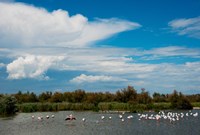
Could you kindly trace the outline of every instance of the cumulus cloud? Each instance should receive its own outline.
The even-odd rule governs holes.
[[[125,31],[135,29],[140,27],[141,25],[137,23],[124,20],[117,19],[110,18],[112,19],[97,19],[94,21],[88,21],[88,19],[82,15],[78,14],[72,16],[71,17],[67,11],[59,9],[52,12],[49,12],[43,8],[40,8],[20,3],[0,3],[0,17],[1,15],[0,24],[0,42],[1,46],[8,47],[22,47],[45,46],[56,46],[75,47],[73,48],[80,47],[84,47],[95,41],[101,40],[109,37],[115,34]]]
[[[191,37],[200,38],[200,17],[195,17],[197,18],[191,18],[185,19],[187,18],[176,19],[169,22],[168,24],[172,29],[172,31],[176,32],[180,35],[187,35]]]
[[[76,77],[71,80],[70,81],[70,82],[75,83],[83,83],[88,82],[86,83],[101,82],[111,82],[126,81],[128,80],[116,77],[109,76],[99,75],[100,76],[96,75],[97,76],[89,75],[81,74],[81,75]]]
[[[47,76],[45,76],[45,72],[50,68],[55,65],[56,65],[57,62],[63,60],[63,57],[51,56],[39,56],[29,55],[25,57],[19,57],[19,58],[15,60],[11,63],[7,65],[7,73],[9,74],[8,79],[21,79],[26,78],[43,79],[49,79],[49,77]]]

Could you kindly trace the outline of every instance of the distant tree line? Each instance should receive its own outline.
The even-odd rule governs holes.
[[[99,103],[106,102],[129,103],[127,104],[134,105],[141,104],[150,105],[154,103],[161,103],[159,102],[167,103],[171,103],[171,108],[174,109],[191,109],[192,107],[191,103],[189,102],[200,102],[200,94],[194,95],[190,95],[184,96],[181,92],[177,92],[176,90],[171,94],[162,94],[155,92],[151,97],[149,93],[149,92],[142,88],[140,93],[139,93],[131,86],[127,86],[129,87],[116,91],[116,93],[104,92],[84,92],[86,91],[80,89],[70,92],[56,92],[52,93],[51,91],[42,92],[41,94],[37,95],[33,92],[29,92],[23,93],[20,90],[18,93],[10,95],[5,95],[1,94],[0,97],[0,114],[5,113],[10,113],[16,110],[14,108],[13,110],[8,107],[10,104],[12,108],[16,107],[14,106],[16,105],[11,105],[13,103],[13,104],[18,103],[16,104],[31,103],[60,103],[64,102],[69,103],[79,103],[92,104],[97,107],[98,107]]]

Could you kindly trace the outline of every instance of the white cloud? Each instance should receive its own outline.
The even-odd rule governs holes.
[[[173,31],[178,33],[180,35],[187,35],[191,37],[200,38],[200,17],[195,17],[197,18],[191,18],[187,19],[183,18],[170,21],[168,24],[172,29]]]
[[[72,71],[84,71],[89,72],[94,74],[99,73],[97,74],[116,75],[124,75],[128,74],[135,75],[134,78],[143,78],[150,75],[153,72],[165,69],[165,67],[160,68],[158,62],[157,64],[139,63],[135,62],[135,56],[137,56],[136,61],[143,59],[144,56],[147,57],[146,60],[148,63],[148,58],[155,56],[154,55],[158,58],[150,59],[152,60],[162,59],[163,57],[168,58],[168,56],[172,57],[173,56],[196,57],[200,56],[200,49],[193,49],[175,46],[171,46],[167,47],[161,48],[156,48],[149,50],[145,50],[143,51],[135,49],[130,49],[108,48],[89,48],[81,49],[75,48],[77,49],[63,48],[50,48],[46,49],[42,48],[37,49],[35,48],[25,52],[22,50],[13,51],[9,52],[8,50],[5,51],[17,56],[17,58],[23,56],[24,60],[27,56],[27,53],[35,56],[33,57],[41,56],[46,57],[44,56],[53,57],[62,57],[63,60],[57,62],[57,67],[54,67],[55,70]],[[12,70],[17,71],[17,67],[10,69],[9,75]],[[53,66],[48,66],[45,71]],[[30,76],[26,76],[24,77],[30,78]],[[13,62],[18,60],[16,58]],[[41,74],[43,73],[45,72],[41,72]],[[25,61],[22,62],[25,63]]]
[[[126,81],[128,80],[116,77],[109,76],[99,75],[100,76],[96,75],[97,76],[89,75],[81,74],[81,75],[76,77],[71,80],[70,81],[70,82],[75,83],[86,83],[101,82],[115,82]]]
[[[97,19],[97,20],[93,22],[89,22],[87,26],[85,27],[80,35],[80,37],[70,43],[73,44],[78,45],[83,44],[87,44],[93,41],[97,41],[98,40],[107,38],[113,35],[114,34],[125,31],[125,30],[129,30],[133,29],[138,28],[141,26],[140,24],[127,21],[114,18],[110,19]]]
[[[180,56],[185,57],[196,58],[200,57],[200,49],[198,48],[190,48],[179,46],[169,46],[165,47],[155,48],[149,50],[145,50],[142,52],[141,52],[143,56],[146,60],[151,60],[160,59],[164,57],[173,57]],[[149,56],[150,54],[152,56]],[[149,55],[147,56],[144,55]]]
[[[25,57],[19,57],[19,58],[15,60],[11,63],[7,65],[7,73],[9,74],[8,79],[20,79],[27,78],[44,79],[49,79],[48,76],[45,76],[45,72],[50,68],[55,65],[60,61],[63,60],[63,57],[58,56],[37,56],[29,55]]]
[[[187,62],[185,66],[188,68],[192,69],[192,71],[199,72],[200,72],[200,61],[198,62]]]
[[[0,3],[0,17],[1,15],[0,24],[0,42],[1,46],[6,47],[22,47],[45,46],[57,46],[74,47],[74,48],[87,46],[92,42],[104,39],[121,32],[138,28],[141,26],[140,24],[124,20],[116,19],[110,18],[112,19],[97,19],[94,21],[88,21],[88,19],[82,15],[78,14],[70,17],[67,11],[59,9],[52,12],[49,12],[43,8],[40,8],[20,3]]]
[[[9,75],[8,79],[17,79],[26,78],[43,79],[47,78],[45,73],[48,69],[61,70],[64,72],[66,71],[70,71],[87,72],[88,75],[83,74],[72,79],[70,78],[71,85],[78,83],[87,87],[83,84],[91,83],[92,82],[99,83],[103,82],[109,84],[105,82],[115,83],[117,80],[117,84],[121,87],[125,87],[126,85],[130,85],[137,86],[137,88],[142,88],[140,87],[148,88],[148,90],[168,89],[173,89],[182,90],[191,89],[199,87],[200,77],[200,63],[197,58],[193,63],[190,59],[186,59],[185,62],[179,64],[173,63],[167,63],[167,60],[163,61],[160,58],[160,63],[148,63],[148,60],[144,63],[138,63],[138,58],[139,59],[145,55],[146,57],[156,55],[159,57],[164,57],[167,59],[169,55],[170,57],[177,56],[190,58],[191,57],[198,57],[200,52],[198,48],[196,49],[175,46],[175,47],[170,46],[168,47],[160,48],[156,48],[148,50],[127,49],[113,48],[86,48],[82,49],[78,48],[74,49],[68,48],[50,48],[46,49],[38,48],[40,49],[35,48],[30,50],[18,50],[14,54],[15,50],[10,51],[8,50],[1,50],[10,53],[17,58],[7,66],[7,71]],[[32,55],[27,55],[27,53]]]

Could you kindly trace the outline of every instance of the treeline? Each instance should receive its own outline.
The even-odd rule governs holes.
[[[158,102],[170,102],[172,97],[177,94],[183,98],[183,97],[190,101],[191,102],[200,102],[200,94],[192,95],[184,95],[180,92],[177,92],[175,89],[174,92],[170,94],[161,94],[157,92],[154,92],[152,96],[149,94],[150,93],[143,88],[142,88],[140,93],[137,92],[132,86],[128,86],[128,87],[117,91],[116,93],[104,92],[86,92],[82,90],[81,89],[70,92],[66,92],[62,93],[60,92],[56,92],[52,93],[51,91],[42,92],[41,94],[37,95],[35,93],[27,91],[26,93],[22,93],[20,90],[18,93],[11,95],[16,98],[18,103],[30,103],[39,102],[43,103],[47,102],[56,103],[62,102],[77,103],[92,103],[97,104],[100,102],[120,102],[127,103],[129,102],[143,104],[148,104],[153,102],[157,103]],[[2,96],[4,95],[0,95],[0,97]]]
[[[133,111],[153,109],[192,109],[191,102],[200,102],[200,95],[190,95],[186,96],[181,93],[174,90],[174,92],[170,94],[162,94],[155,92],[151,97],[149,92],[142,88],[139,94],[132,86],[128,86],[128,87],[117,91],[116,93],[104,92],[86,92],[83,90],[76,90],[72,92],[63,92],[65,93],[57,92],[53,93],[49,91],[43,92],[37,96],[35,93],[31,92],[22,93],[21,91],[15,94],[9,95],[13,98],[13,103],[17,103],[17,107],[18,111],[28,112],[41,111],[48,111],[71,110],[107,110],[105,109],[112,110],[129,110]],[[5,114],[6,113],[5,104],[9,105],[5,100],[10,96],[1,94],[0,97],[0,106],[1,108],[0,113],[1,115],[4,109]],[[16,109],[12,110],[13,111]]]

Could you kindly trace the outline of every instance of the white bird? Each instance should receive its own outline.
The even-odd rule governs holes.
[[[121,115],[119,115],[119,117],[121,120],[123,116]]]
[[[185,117],[184,116],[184,113],[181,113],[181,118]]]
[[[38,116],[38,119],[39,121],[42,120],[42,117]]]
[[[132,119],[133,117],[134,116],[131,115],[127,116],[128,119]]]
[[[82,118],[82,121],[85,122],[87,120],[84,118]]]
[[[197,112],[192,115],[195,117],[199,116],[198,115],[198,112]]]

